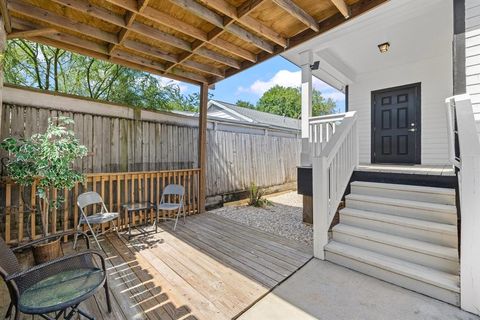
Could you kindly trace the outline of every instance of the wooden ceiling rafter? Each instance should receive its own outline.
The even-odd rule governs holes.
[[[116,63],[123,62],[119,64],[129,67],[135,66],[135,69],[141,70],[164,76],[171,76],[165,73],[165,66],[155,61],[139,56],[132,59],[132,55],[124,51],[115,51],[111,57],[107,46],[88,40],[75,37],[61,32],[50,34],[46,34],[29,38],[31,40],[72,51],[80,54],[90,56],[99,59],[109,61]],[[175,79],[195,84],[203,83],[211,79],[197,74],[186,72],[183,73],[175,71]],[[16,30],[40,28],[36,24],[26,23],[13,18],[13,25]],[[66,45],[61,46],[62,43]]]
[[[3,23],[6,33],[11,33],[12,31],[11,20],[7,5],[7,0],[0,0],[0,13],[3,18]]]
[[[215,9],[223,14],[229,18],[235,20],[232,22],[237,22],[246,27],[260,34],[264,37],[275,43],[284,47],[288,46],[287,45],[287,40],[281,35],[252,17],[247,15],[239,16],[237,8],[224,0],[199,0],[203,3]]]
[[[25,38],[90,56],[179,80],[197,84],[211,84],[237,73],[297,45],[389,0],[320,0],[271,0],[244,0],[233,3],[228,0],[107,0],[103,2],[89,2],[92,0],[0,0],[0,10],[6,27],[10,24],[10,31],[6,30],[8,38]]]
[[[346,0],[330,0],[345,18],[346,19],[348,19],[350,16],[350,11],[349,7],[345,1]]]
[[[290,0],[273,0],[273,2],[283,9],[288,13],[316,32],[319,32],[319,28],[318,23],[314,18],[299,6]]]
[[[118,44],[114,44],[110,45],[109,49],[109,53],[111,53],[117,49],[119,45],[120,47],[127,38],[131,27],[135,21],[137,14],[137,13],[131,11],[127,11],[124,18],[125,23],[125,27],[121,27],[123,28],[118,32],[117,37],[118,35]],[[138,9],[137,7],[137,12],[140,13],[147,7],[149,0],[141,0],[137,2]]]
[[[90,31],[89,35],[97,39],[109,42],[109,46],[107,54],[118,57],[118,55],[114,55],[113,46],[117,51],[121,47],[126,40],[117,38],[114,34],[109,34],[105,32],[96,32],[89,27],[79,23],[72,24],[65,21],[66,18],[58,16],[43,9],[37,10],[28,10],[23,3],[13,1],[10,9],[14,12],[27,15],[33,18],[44,21],[51,24],[68,29],[72,31],[85,30]],[[180,39],[149,26],[133,21],[129,28],[127,20],[121,24],[117,19],[108,14],[109,21],[115,21],[115,23],[124,26],[124,30],[128,29],[156,41],[160,41],[174,46],[182,50],[191,51],[191,43]],[[153,47],[149,50],[144,52],[139,50],[130,42],[129,49],[155,57],[162,59],[167,57],[163,55],[153,55],[148,53],[156,51]],[[204,73],[208,66],[198,63],[191,63],[186,66]],[[212,74],[217,78],[224,78],[224,72],[215,68],[205,73]],[[173,63],[171,66],[179,59],[177,57],[173,62],[170,56],[170,59],[164,59]],[[96,11],[97,16],[105,17],[101,12],[103,11]],[[61,0],[53,0],[61,4],[67,1]],[[73,8],[78,9],[81,7],[70,5]],[[165,71],[167,67],[165,66],[159,71]],[[156,65],[153,61],[150,65]]]
[[[202,42],[195,42],[184,55],[186,57],[191,57],[194,53],[211,60],[222,63],[229,67],[239,68],[239,63],[232,59],[207,49],[201,50],[197,50],[200,48],[199,44],[208,40],[208,34],[205,32],[186,23],[151,7],[147,7],[142,12],[138,14],[153,22],[161,24],[172,29],[186,34]],[[228,52],[243,59],[252,59],[253,54],[237,46],[231,44],[223,50]],[[131,10],[135,11],[135,1],[113,0],[106,0],[110,3],[118,6],[126,10]],[[176,62],[178,64],[186,60],[185,57]],[[173,64],[170,68],[174,68]]]
[[[133,13],[181,32],[184,32],[191,36],[206,40],[208,35],[204,32],[190,25],[148,6],[144,7],[140,11],[135,1],[112,0],[107,1]],[[109,11],[81,0],[51,0],[57,3],[71,8],[85,14],[85,12],[101,20],[115,25],[125,30],[128,24],[123,17],[116,15]],[[155,40],[167,43],[173,40],[160,31],[156,32],[154,28],[138,23],[134,24],[132,23],[129,28],[134,32],[144,35],[151,38],[151,34],[161,37]],[[196,54],[223,64],[228,67],[239,68],[239,63],[233,59],[214,53],[209,50],[205,50]],[[128,46],[124,44],[129,40],[125,39],[119,39],[119,43],[132,50],[143,52],[150,55],[155,52],[161,51],[161,49],[154,47],[150,47],[137,42],[138,45],[133,46],[131,41]],[[173,63],[178,62],[178,58],[170,59],[161,54],[157,57]],[[185,43],[181,43],[179,48],[183,50],[191,51],[191,48]],[[141,47],[143,48],[141,51],[131,47]],[[110,45],[110,52],[114,47]],[[236,51],[234,47],[231,51]],[[131,14],[126,17],[132,17]]]
[[[34,37],[49,34],[55,33],[59,32],[56,29],[52,28],[34,28],[36,29],[31,29],[29,30],[12,32],[8,34],[7,35],[7,39],[26,38],[26,39]]]
[[[319,22],[319,31],[317,32],[309,28],[290,38],[289,41],[289,48],[293,48],[311,39],[320,34],[328,31],[340,25],[345,22],[345,17],[340,12]],[[389,0],[361,0],[349,6],[350,14],[350,18],[354,18],[388,1]],[[255,65],[255,64],[244,60],[239,70],[231,68],[225,71],[225,77],[227,78],[232,76]],[[262,62],[270,58],[271,56],[264,53],[258,54],[258,62],[256,63]],[[276,50],[274,54],[280,54],[284,49],[276,45]]]
[[[237,8],[237,17],[240,18],[241,18],[249,14],[258,7],[266,1],[267,0],[247,0]]]

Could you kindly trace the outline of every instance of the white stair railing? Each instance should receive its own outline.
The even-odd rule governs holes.
[[[460,293],[461,309],[480,315],[480,190],[480,140],[476,128],[472,104],[468,95],[459,95],[446,100],[447,106],[447,125],[449,133],[449,145],[451,162],[459,169],[458,176],[461,215],[460,246]]]
[[[328,231],[352,174],[354,169],[358,164],[358,143],[357,120],[356,112],[348,112],[336,118],[332,133],[322,142],[323,136],[319,135],[320,139],[313,142],[319,148],[318,153],[313,153],[312,163],[313,193],[313,218],[314,240],[314,256],[320,259],[324,260],[324,247],[328,242]]]
[[[335,114],[322,116],[312,117],[309,120],[309,141],[311,145],[312,157],[318,157],[326,144],[328,142],[335,132],[336,126],[339,125],[344,118],[346,114],[344,112],[340,114]]]

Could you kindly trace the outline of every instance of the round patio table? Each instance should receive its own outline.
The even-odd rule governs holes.
[[[104,284],[106,276],[104,270],[97,268],[77,268],[70,270],[62,271],[43,280],[34,284],[23,292],[19,300],[19,308],[23,313],[39,315],[45,319],[58,319],[63,316],[66,319],[70,319],[77,313],[89,319],[95,319],[78,308],[80,303],[92,296]],[[55,317],[51,317],[46,314],[55,313]]]

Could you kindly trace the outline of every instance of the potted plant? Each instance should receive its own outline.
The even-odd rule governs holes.
[[[35,181],[39,203],[39,212],[41,216],[41,225],[43,236],[46,237],[49,233],[49,215],[51,207],[58,204],[51,200],[50,193],[52,189],[72,189],[76,183],[84,181],[84,175],[73,169],[73,162],[84,157],[87,153],[87,148],[79,143],[70,127],[74,124],[73,120],[67,117],[48,118],[48,126],[46,132],[35,134],[28,138],[16,138],[10,137],[4,140],[0,145],[4,149],[9,152],[10,157],[6,163],[6,169],[9,176],[12,180],[22,186],[32,186]],[[36,264],[58,257],[61,253],[60,238],[52,241],[46,241],[34,246],[33,252]]]

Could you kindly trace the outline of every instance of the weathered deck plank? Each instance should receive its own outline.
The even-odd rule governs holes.
[[[113,310],[111,314],[106,313],[105,293],[101,291],[83,304],[82,308],[100,320],[123,319],[204,319],[213,320],[231,319],[260,298],[280,282],[298,269],[312,257],[312,248],[244,225],[238,225],[232,221],[208,213],[189,217],[185,225],[180,221],[176,231],[172,230],[172,222],[161,223],[158,233],[145,237],[139,237],[128,241],[113,234],[108,234],[101,243],[106,255]],[[0,289],[1,296],[6,298],[0,299],[0,312],[5,312],[8,302],[8,295],[4,284]]]

